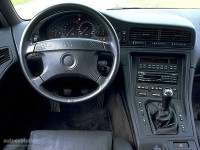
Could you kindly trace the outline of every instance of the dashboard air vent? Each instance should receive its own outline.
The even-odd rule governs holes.
[[[193,47],[193,43],[192,32],[189,30],[179,29],[153,28],[152,28],[133,27],[129,30],[129,45],[133,46],[150,47],[157,47],[176,48],[191,48]]]
[[[1,65],[6,62],[10,60],[10,58],[9,49],[7,48],[3,48],[5,49],[0,49],[0,65]]]

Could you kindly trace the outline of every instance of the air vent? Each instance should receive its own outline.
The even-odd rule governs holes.
[[[0,49],[0,65],[1,65],[10,60],[9,49],[7,48],[3,48],[5,49]]]
[[[160,47],[173,48],[171,47],[178,48],[192,48],[193,46],[192,32],[188,30],[178,29],[174,29],[156,28],[140,28],[136,27],[135,29],[134,27],[130,29],[129,34],[129,45],[136,46],[155,47]]]

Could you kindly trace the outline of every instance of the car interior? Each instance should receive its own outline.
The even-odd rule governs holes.
[[[148,9],[126,8],[99,10],[79,3],[62,3],[46,8],[30,19],[23,19],[18,15],[10,0],[0,0],[0,149],[7,150],[123,150],[199,150],[200,134],[200,9]]]

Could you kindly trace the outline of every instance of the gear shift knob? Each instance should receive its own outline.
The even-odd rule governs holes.
[[[170,88],[165,88],[163,89],[162,98],[162,107],[164,111],[168,111],[169,109],[170,104],[173,97],[173,90]]]

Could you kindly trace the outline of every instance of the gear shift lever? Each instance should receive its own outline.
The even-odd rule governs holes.
[[[164,135],[171,134],[177,134],[178,128],[178,124],[175,110],[172,103],[172,105],[170,105],[173,97],[173,92],[172,88],[164,88],[162,92],[162,101],[157,101],[159,102],[154,101],[148,102],[146,108],[147,108],[147,112],[149,117],[152,130],[154,134],[160,134]]]
[[[163,89],[162,98],[162,107],[164,111],[169,111],[169,107],[172,99],[173,97],[173,90],[170,88],[165,88]]]

